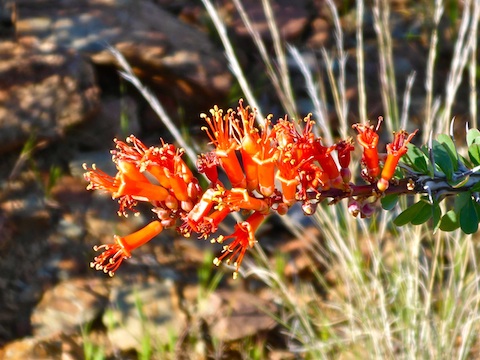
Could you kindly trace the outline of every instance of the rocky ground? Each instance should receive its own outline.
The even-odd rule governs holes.
[[[201,136],[198,114],[215,105],[234,106],[239,93],[218,40],[201,5],[197,1],[141,0],[112,1],[108,0],[44,0],[0,1],[0,179],[0,358],[9,359],[45,358],[82,359],[89,347],[102,347],[109,358],[135,358],[144,343],[143,334],[152,334],[155,344],[178,357],[184,356],[187,348],[192,358],[215,357],[215,340],[224,343],[223,358],[238,358],[245,340],[268,346],[270,358],[289,359],[281,327],[268,314],[277,311],[266,286],[250,281],[231,281],[228,271],[214,293],[206,291],[218,270],[210,268],[213,248],[206,242],[178,239],[174,233],[168,233],[143,248],[111,279],[88,268],[93,245],[111,241],[112,234],[131,232],[147,221],[149,214],[123,219],[117,217],[115,203],[107,196],[86,191],[81,167],[82,163],[108,164],[112,139],[133,133],[152,145],[161,136],[169,140],[169,135],[148,105],[135,90],[118,76],[116,63],[106,45],[113,46],[125,56],[141,80],[151,88],[178,124],[193,136]],[[334,40],[331,18],[321,0],[286,1],[277,0],[274,7],[281,34],[290,43],[296,45],[315,62],[322,46],[331,47]],[[428,24],[423,24],[408,1],[394,1],[392,22],[395,44],[397,76],[404,81],[412,70],[417,70],[417,82],[423,81],[426,53]],[[264,73],[245,28],[229,2],[219,1],[220,7],[243,65],[253,75]],[[301,243],[279,227],[266,225],[262,239],[266,249],[282,246],[294,263],[286,271],[301,267]],[[251,76],[265,110],[281,115],[264,76]],[[347,48],[353,50],[355,45],[354,10],[339,5]],[[372,28],[365,33],[367,77],[376,72],[374,33]],[[267,28],[259,2],[248,0],[245,5],[268,44]],[[353,51],[347,65],[349,78],[348,94],[353,109],[357,100]],[[371,114],[376,117],[381,104],[377,83],[370,82],[368,93]],[[421,120],[421,96],[413,94],[412,121]],[[442,41],[440,62],[448,65],[452,50],[449,41]],[[310,104],[299,96],[301,112],[310,113]],[[294,87],[301,92],[303,85],[293,70]],[[460,102],[456,113],[461,117],[466,111]],[[439,35],[445,40],[449,35],[446,30]]]

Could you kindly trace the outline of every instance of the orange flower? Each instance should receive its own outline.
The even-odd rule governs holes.
[[[182,158],[184,151],[183,149],[178,149],[172,144],[162,142],[162,147],[153,147],[147,148],[139,139],[132,135],[127,138],[127,143],[115,140],[117,150],[112,150],[113,160],[117,163],[124,162],[134,164],[142,174],[146,171],[152,175],[160,184],[163,188],[171,190],[179,201],[186,201],[190,200],[187,190],[188,184],[195,180],[193,174]]]
[[[277,170],[276,177],[280,182],[282,187],[282,198],[284,203],[289,206],[293,205],[297,191],[297,187],[299,183],[296,172],[297,168],[295,165],[295,167],[289,162],[280,161],[279,165],[279,169]]]
[[[340,163],[341,168],[348,168],[349,165],[351,160],[351,153],[354,149],[353,143],[353,139],[349,136],[346,140],[342,140],[337,143],[336,145],[336,149],[338,153],[339,165]]]
[[[357,141],[361,144],[364,149],[362,160],[366,167],[368,177],[373,179],[377,177],[380,173],[378,152],[377,148],[379,137],[377,133],[382,122],[384,118],[379,117],[376,127],[362,124],[354,124],[353,126],[359,133],[357,136]]]
[[[183,201],[190,200],[187,191],[187,184],[193,181],[194,177],[191,171],[181,157],[184,153],[183,149],[176,149],[174,145],[162,142],[162,147],[147,147],[139,140],[135,136],[131,135],[123,142],[115,139],[116,146],[116,150],[112,150],[113,160],[117,165],[122,183],[118,184],[119,190],[114,197],[119,197],[130,192],[135,196],[147,198],[152,201],[163,201],[168,194],[167,189],[171,189],[178,200]],[[160,187],[151,183],[144,174],[146,170],[160,183]],[[135,187],[135,182],[139,183]]]
[[[191,171],[185,163],[182,158],[184,151],[183,149],[178,149],[172,144],[163,143],[162,148],[154,148],[148,155],[148,165],[147,169],[153,175],[157,174],[157,178],[161,184],[162,182],[162,178],[165,177],[172,192],[179,201],[189,201],[189,196],[187,190],[188,183],[192,181],[194,177]]]
[[[159,165],[155,154],[157,154],[160,149],[153,147],[149,148],[133,135],[130,135],[124,142],[114,139],[116,146],[116,150],[112,150],[113,160],[116,163],[123,161],[135,164],[141,173],[148,171],[164,188],[169,189],[171,188],[170,181],[165,175],[163,169]]]
[[[331,186],[335,187],[339,187],[342,185],[343,181],[340,176],[340,173],[337,165],[331,154],[336,148],[336,144],[328,147],[322,145],[319,138],[315,143],[315,150],[314,159],[318,162],[329,179]]]
[[[219,224],[231,213],[231,210],[226,207],[221,210],[216,210],[207,216],[202,217],[201,221],[198,222],[196,226],[197,228],[197,233],[199,234],[199,238],[207,239],[211,234],[215,233],[218,229]],[[213,239],[212,242],[216,242]]]
[[[238,276],[238,271],[246,251],[248,248],[252,248],[255,243],[255,238],[254,234],[267,215],[256,212],[255,211],[247,220],[237,224],[234,233],[228,236],[220,236],[217,240],[218,243],[222,243],[228,239],[234,239],[230,244],[223,247],[222,254],[221,256],[214,259],[214,265],[219,266],[224,259],[227,258],[227,264],[233,263],[236,269],[233,275],[235,280]]]
[[[305,159],[309,158],[314,155],[315,149],[314,143],[318,140],[313,133],[313,126],[315,123],[311,118],[311,114],[303,119],[304,125],[302,133],[297,130],[292,122],[287,119],[286,115],[284,119],[279,119],[277,123],[274,127],[275,137],[278,143],[278,146],[282,153],[286,151],[290,153],[290,157],[298,162]]]
[[[113,193],[113,198],[118,198],[127,195],[132,196],[135,200],[144,201],[164,201],[169,194],[168,190],[161,186],[152,184],[137,168],[134,164],[124,161],[119,161],[117,165],[119,170],[117,177],[119,181],[118,191]]]
[[[201,129],[206,131],[207,135],[210,139],[212,144],[216,147],[215,151],[226,174],[233,187],[246,187],[246,180],[241,166],[237,158],[235,150],[237,150],[238,146],[237,142],[231,133],[231,126],[233,121],[234,113],[230,108],[224,116],[222,110],[215,106],[210,112],[212,116],[211,118],[205,114],[201,114],[201,117],[204,118],[208,125],[208,127],[205,126]]]
[[[114,162],[117,162],[119,160],[131,162],[140,165],[144,157],[146,152],[148,151],[148,147],[139,140],[133,135],[130,135],[125,142],[115,139],[114,140],[116,146],[116,150],[112,150],[111,152]]]
[[[260,138],[257,128],[255,126],[255,119],[256,115],[255,111],[251,112],[249,107],[245,108],[243,106],[243,102],[242,98],[239,102],[238,113],[241,118],[241,125],[239,124],[240,120],[236,119],[237,121],[232,122],[232,125],[236,132],[238,138],[237,140],[240,146],[240,150],[242,157],[242,162],[246,177],[247,184],[246,187],[250,192],[258,189],[258,164],[253,158],[261,151]]]
[[[84,176],[85,180],[89,182],[87,186],[87,190],[104,190],[109,192],[113,194],[117,192],[119,187],[119,183],[118,179],[107,174],[101,170],[96,168],[94,163],[90,169],[85,163],[82,166],[85,171]]]
[[[345,184],[349,183],[351,178],[351,174],[349,166],[351,159],[351,153],[354,149],[353,143],[353,139],[350,137],[345,140],[339,141],[336,145],[336,149],[338,154],[338,158],[341,169],[340,170],[340,174]]]
[[[135,164],[122,160],[117,160],[117,167],[118,171],[115,177],[110,176],[102,171],[98,169],[94,165],[90,169],[83,163],[83,168],[87,171],[84,175],[85,179],[89,181],[88,190],[104,190],[111,193],[113,199],[117,199],[120,205],[118,213],[126,216],[126,209],[133,211],[138,201],[150,202],[155,201],[164,201],[169,195],[169,191],[160,185],[151,184],[145,176],[137,168]]]
[[[387,157],[385,161],[384,166],[381,173],[381,179],[377,183],[377,188],[382,192],[386,190],[389,186],[389,182],[393,176],[397,165],[400,159],[408,150],[407,145],[415,135],[417,133],[418,129],[413,132],[410,136],[406,131],[402,130],[394,134],[394,141],[386,146],[387,150]]]
[[[198,232],[198,225],[202,222],[204,217],[208,215],[215,204],[214,199],[216,195],[219,191],[213,188],[208,188],[204,193],[200,199],[195,205],[188,213],[184,220],[184,224],[181,225],[179,229],[183,236],[190,237],[191,231]]]
[[[96,168],[95,164],[92,165],[92,168],[88,168],[84,163],[83,168],[87,171],[84,175],[84,177],[89,183],[86,190],[104,190],[114,194],[118,192],[119,186],[121,182],[118,177],[113,177],[100,170]],[[130,195],[126,195],[118,198],[119,207],[118,214],[121,215],[127,216],[126,211],[127,209],[134,212],[138,212],[133,208],[137,205],[137,201]]]
[[[115,272],[120,266],[124,259],[127,259],[131,257],[131,251],[146,243],[152,239],[162,231],[163,227],[159,221],[153,221],[142,229],[134,233],[124,237],[115,236],[114,238],[116,243],[114,244],[95,246],[93,250],[97,251],[102,250],[102,254],[94,258],[90,265],[91,267],[109,274],[109,276],[113,276]]]
[[[254,210],[261,213],[268,213],[270,207],[266,201],[262,199],[259,199],[249,195],[247,190],[243,188],[232,188],[234,189],[224,191],[215,199],[218,203],[218,208],[221,209],[224,207],[226,207],[234,211],[247,210]]]
[[[277,165],[278,169],[276,175],[276,179],[280,181],[282,188],[283,197],[282,198],[284,203],[289,206],[293,205],[296,199],[297,187],[300,183],[299,178],[299,170],[306,163],[311,162],[313,157],[299,160],[293,157],[296,153],[293,144],[282,149],[280,158]]]
[[[217,167],[220,163],[218,158],[215,152],[210,152],[206,154],[200,154],[197,159],[197,168],[199,172],[204,174],[212,184],[216,184],[218,181],[218,171]]]
[[[279,155],[274,136],[274,133],[270,132],[269,130],[271,122],[271,115],[266,118],[261,130],[260,139],[258,143],[260,146],[260,151],[252,158],[259,165],[258,174],[258,188],[261,194],[268,198],[275,192],[275,168]]]
[[[280,149],[285,149],[289,147],[291,148],[294,144],[298,144],[300,139],[300,135],[296,129],[293,123],[287,119],[286,115],[285,118],[280,118],[274,126],[273,129],[275,136],[277,142]]]
[[[277,140],[280,154],[278,164],[278,169],[276,177],[281,183],[284,203],[289,206],[293,204],[297,195],[301,198],[305,198],[307,189],[320,187],[316,176],[322,174],[322,179],[328,179],[327,174],[317,166],[312,164],[317,153],[315,144],[320,140],[314,136],[313,127],[315,123],[311,118],[311,113],[303,119],[304,124],[302,133],[298,131],[294,124],[286,118],[280,119],[274,127],[275,136]],[[297,187],[300,183],[301,189],[297,193]],[[326,184],[322,180],[322,186]]]
[[[330,189],[330,183],[328,175],[317,165],[309,162],[303,165],[299,170],[299,175],[300,189],[298,197],[301,201],[307,199],[307,190],[313,190],[318,192],[318,188],[323,191]]]

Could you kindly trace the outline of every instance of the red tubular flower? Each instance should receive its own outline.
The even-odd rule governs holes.
[[[315,143],[315,148],[314,159],[318,162],[329,179],[331,186],[335,187],[339,187],[342,185],[343,181],[340,176],[340,172],[336,163],[331,154],[336,148],[336,145],[331,146],[327,147],[322,145],[319,138]]]
[[[283,202],[290,207],[296,201],[297,187],[300,183],[299,178],[299,169],[306,163],[312,160],[313,157],[305,159],[299,161],[292,156],[296,153],[293,144],[282,149],[281,156],[278,162],[278,170],[276,174],[276,179],[280,181],[282,188]]]
[[[379,117],[376,127],[362,124],[354,124],[353,126],[359,133],[357,136],[357,140],[362,146],[364,150],[362,160],[366,167],[368,176],[373,179],[377,177],[380,173],[379,163],[379,159],[377,145],[378,145],[379,137],[377,133],[382,122],[384,118]]]
[[[136,200],[145,201],[164,201],[169,194],[169,191],[162,186],[151,184],[145,176],[138,170],[134,164],[123,161],[119,161],[118,164],[119,172],[117,176],[119,183],[118,191],[113,194],[113,198],[118,198],[126,195],[131,196]]]
[[[159,184],[167,189],[171,189],[172,187],[170,179],[166,174],[164,168],[160,166],[151,164],[149,164],[146,168],[147,171],[157,180]]]
[[[214,202],[214,198],[218,192],[218,190],[213,188],[208,188],[204,193],[201,198],[190,211],[189,211],[184,223],[179,229],[183,236],[188,237],[191,235],[191,231],[199,232],[198,227],[201,222],[202,222],[204,217],[208,215],[215,204]]]
[[[340,170],[340,174],[343,180],[344,184],[349,184],[351,177],[351,172],[349,166],[351,159],[351,153],[354,149],[353,143],[353,139],[350,137],[345,140],[339,141],[336,145],[336,149],[338,154],[338,158],[341,169]]]
[[[153,194],[156,185],[151,184],[145,176],[143,172],[148,171],[159,182],[163,190],[158,189],[161,198],[166,196],[165,189],[171,189],[175,196],[180,201],[188,201],[187,185],[193,181],[194,177],[191,171],[182,159],[183,149],[177,149],[173,144],[162,143],[162,147],[153,147],[147,148],[139,139],[132,135],[127,138],[126,143],[115,139],[116,149],[112,151],[113,156],[113,160],[117,163],[117,167],[124,167],[121,170],[127,177],[142,184],[142,188],[141,192],[145,193],[149,191]],[[157,199],[152,195],[148,198],[151,200],[163,201],[163,199]]]
[[[302,133],[297,130],[292,122],[287,119],[286,115],[284,119],[280,119],[274,127],[275,137],[278,143],[278,146],[282,154],[286,151],[290,153],[291,158],[298,162],[313,156],[315,152],[315,147],[314,143],[318,140],[313,133],[313,126],[315,123],[311,118],[311,114],[303,119],[304,125]]]
[[[308,162],[300,167],[299,171],[300,191],[298,196],[300,200],[305,200],[307,197],[307,191],[310,190],[318,191],[319,189],[324,191],[330,189],[330,183],[328,175],[317,165],[313,163]]]
[[[149,171],[151,170],[152,175],[155,173],[160,173],[162,170],[164,175],[168,180],[169,185],[172,192],[179,201],[188,201],[189,197],[187,189],[188,185],[193,179],[193,175],[181,157],[184,153],[183,149],[178,149],[173,145],[164,143],[161,148],[155,148],[149,156]]]
[[[353,143],[353,139],[350,137],[348,138],[340,141],[336,144],[336,148],[338,155],[339,163],[342,169],[343,168],[348,168],[351,160],[351,153],[354,149]]]
[[[153,221],[142,229],[134,233],[124,237],[115,236],[114,238],[116,243],[114,244],[95,246],[93,250],[97,251],[102,250],[102,254],[94,258],[90,265],[91,267],[109,274],[109,276],[113,276],[115,272],[120,266],[124,259],[127,259],[131,257],[131,251],[146,243],[152,239],[162,231],[163,227],[159,221]]]
[[[204,118],[208,125],[208,127],[203,126],[201,130],[205,130],[212,143],[216,147],[215,151],[226,174],[233,187],[246,187],[246,180],[241,166],[237,158],[235,150],[237,150],[238,146],[237,142],[231,133],[231,128],[234,112],[230,109],[225,116],[222,110],[216,106],[210,110],[212,118],[203,113],[200,117]]]
[[[197,159],[197,167],[199,172],[205,174],[212,184],[216,184],[218,181],[218,171],[217,167],[220,163],[218,158],[215,152],[210,152],[206,154],[200,154]]]
[[[148,171],[164,188],[169,189],[171,188],[170,182],[163,171],[163,167],[159,166],[157,155],[160,148],[152,147],[149,148],[133,135],[130,135],[125,142],[120,141],[116,139],[114,141],[116,145],[116,150],[112,150],[113,160],[116,164],[121,161],[131,163],[136,165],[140,172]]]
[[[119,182],[116,177],[112,177],[101,170],[97,169],[94,163],[91,168],[88,168],[85,162],[82,166],[85,171],[84,176],[85,180],[89,182],[87,186],[87,190],[104,190],[113,194],[117,192],[119,187]]]
[[[304,125],[302,133],[297,130],[292,122],[287,120],[287,117],[280,119],[274,127],[275,136],[277,141],[280,155],[278,163],[278,169],[276,177],[282,184],[283,200],[285,204],[291,206],[296,199],[297,193],[297,187],[300,183],[301,187],[298,196],[304,198],[308,188],[315,188],[320,185],[316,176],[322,174],[322,179],[328,179],[327,174],[321,170],[318,166],[312,164],[317,153],[315,144],[319,141],[313,133],[313,127],[314,123],[310,114],[303,119]],[[322,186],[326,184],[322,180]]]
[[[243,106],[243,101],[241,98],[237,109],[240,119],[231,123],[237,134],[238,138],[238,142],[240,146],[240,152],[242,156],[242,161],[247,183],[246,188],[250,191],[258,190],[258,172],[259,164],[253,159],[261,152],[260,138],[258,130],[255,126],[255,121],[256,115],[255,111],[251,112],[249,107],[245,108]]]
[[[297,187],[299,183],[296,172],[297,168],[292,166],[289,162],[280,161],[278,165],[279,168],[276,174],[276,178],[280,181],[282,188],[282,198],[284,203],[289,206],[293,205],[297,191]]]
[[[407,145],[415,135],[417,133],[418,129],[413,132],[410,136],[406,131],[402,130],[394,134],[394,141],[386,146],[387,150],[387,157],[385,161],[384,166],[381,173],[381,179],[377,183],[377,188],[382,192],[386,190],[389,186],[389,182],[393,176],[397,165],[400,159],[408,150]]]
[[[90,183],[87,186],[87,190],[103,190],[107,191],[111,193],[113,198],[118,198],[119,207],[118,211],[118,215],[123,215],[127,217],[126,210],[137,211],[133,208],[137,205],[137,201],[130,195],[124,195],[119,197],[114,195],[117,194],[122,183],[121,179],[121,175],[118,173],[116,177],[113,177],[105,173],[101,170],[96,168],[94,163],[91,168],[88,168],[86,164],[83,164],[83,168],[87,171],[83,174],[84,178]]]
[[[238,271],[246,251],[248,248],[252,248],[255,243],[255,238],[254,234],[267,215],[256,212],[255,211],[247,220],[237,224],[234,233],[228,236],[220,236],[217,240],[218,243],[222,243],[228,239],[234,239],[229,245],[225,245],[222,251],[222,256],[214,258],[214,265],[219,266],[224,259],[227,258],[227,264],[233,263],[236,269],[233,275],[235,280],[238,276]]]
[[[226,190],[219,196],[215,199],[218,203],[219,210],[225,206],[234,211],[245,210],[253,210],[262,213],[268,213],[270,207],[265,200],[259,199],[249,195],[247,190],[243,188],[234,188],[230,190]]]
[[[231,213],[231,209],[224,207],[223,209],[214,211],[210,214],[208,216],[204,216],[198,224],[196,225],[197,229],[197,233],[199,234],[199,238],[207,239],[211,234],[215,233],[218,229],[219,224]],[[215,243],[215,240],[210,241]]]
[[[269,130],[271,122],[271,115],[265,119],[265,121],[261,133],[259,142],[260,150],[252,159],[259,165],[258,174],[258,186],[260,193],[266,197],[270,197],[275,191],[275,168],[279,154],[274,137],[274,133],[270,132]]]
[[[146,153],[149,150],[148,147],[139,140],[133,135],[130,135],[125,142],[115,139],[114,140],[116,146],[116,150],[111,151],[113,157],[113,161],[116,162],[120,160],[138,164],[139,166]]]
[[[299,142],[300,136],[293,123],[287,119],[286,115],[285,118],[280,118],[274,126],[273,131],[275,134],[275,138],[277,142],[280,149],[286,149],[289,147],[291,148],[294,144]]]
[[[277,171],[277,173],[276,178],[280,181],[282,188],[282,198],[284,203],[288,206],[292,206],[294,203],[296,199],[297,187],[299,183],[299,180],[295,178],[289,180],[286,178],[282,177],[280,171]]]

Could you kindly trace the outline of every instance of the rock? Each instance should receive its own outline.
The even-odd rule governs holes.
[[[81,345],[81,341],[76,341],[75,337],[71,337],[64,335],[54,335],[56,336],[40,337],[26,337],[9,343],[2,349],[0,349],[0,359],[4,360],[47,359],[60,359],[65,360],[82,359],[86,357],[85,349]]]
[[[230,88],[231,80],[223,53],[215,48],[205,33],[182,22],[159,6],[147,0],[126,0],[122,1],[98,0],[71,1],[67,0],[56,0],[34,7],[35,1],[24,1],[18,5],[19,18],[17,22],[17,37],[33,36],[43,41],[73,49],[90,56],[95,63],[100,65],[112,65],[117,63],[106,46],[113,46],[123,54],[141,77],[158,86],[171,98],[180,98],[187,102],[190,106],[207,98],[211,101],[223,97]]]
[[[275,22],[279,30],[281,38],[285,41],[290,42],[298,39],[305,30],[309,20],[309,16],[306,1],[299,1],[277,0],[271,2],[272,8],[274,15]],[[271,42],[271,37],[269,27],[261,1],[252,0],[241,1],[250,21],[263,40]],[[233,20],[231,24],[235,33],[241,37],[251,37],[237,10],[232,5],[230,11],[232,12]]]
[[[0,206],[0,210],[5,217],[12,220],[14,227],[21,231],[28,229],[32,231],[51,225],[52,219],[52,211],[55,205],[46,198],[42,185],[35,176],[33,172],[26,171],[20,175],[17,179],[6,182],[0,185],[0,193],[1,197]]]
[[[103,320],[108,332],[108,336],[113,345],[120,350],[141,350],[142,342],[146,337],[152,342],[151,345],[167,344],[169,339],[178,337],[186,326],[186,317],[179,309],[176,299],[173,282],[169,281],[161,282],[137,280],[136,283],[124,284],[113,289],[111,293],[109,310],[104,313]]]
[[[307,41],[307,45],[311,48],[318,49],[326,46],[330,38],[331,27],[327,20],[318,16],[317,18],[312,21],[311,26],[311,31],[312,33]]]
[[[10,39],[14,38],[15,34],[15,2],[12,0],[2,0],[0,3],[0,39]]]
[[[41,300],[33,311],[31,319],[34,336],[49,336],[58,333],[69,333],[79,329],[82,326],[94,320],[102,311],[106,303],[108,295],[108,291],[103,278],[95,278],[91,279],[76,279],[64,281],[45,292]]]
[[[114,148],[113,138],[118,138],[124,140],[125,137],[131,134],[140,134],[141,128],[138,113],[138,103],[131,97],[127,95],[120,97],[109,96],[101,99],[101,109],[91,120],[83,123],[78,127],[75,128],[75,133],[70,141],[83,149],[105,149],[102,153],[108,153],[108,149]],[[158,127],[160,122],[157,117],[156,122]]]
[[[91,192],[86,191],[87,182],[83,177],[84,170],[81,168],[81,164],[77,164],[78,168],[74,169],[80,174],[76,177],[66,175],[59,178],[51,188],[50,193],[51,198],[57,203],[62,210],[79,217],[84,215],[90,204],[90,198]],[[77,227],[80,222],[82,220],[77,220]]]
[[[205,319],[210,329],[210,334],[214,339],[227,342],[241,339],[246,337],[253,336],[263,331],[267,331],[275,326],[276,322],[269,313],[275,313],[275,305],[253,294],[239,290],[231,290],[227,291],[217,291],[213,293],[199,305],[199,316]]]
[[[147,211],[140,211],[137,216],[133,216],[132,212],[128,211],[128,219],[123,216],[119,217],[117,213],[119,208],[117,201],[111,199],[111,195],[100,191],[95,191],[92,195],[91,207],[86,211],[86,227],[89,235],[97,239],[103,239],[107,238],[109,242],[113,241],[113,235],[116,234],[120,236],[124,236],[137,230],[146,225],[151,213]]]
[[[38,337],[28,337],[10,343],[2,349],[0,349],[0,358],[4,360],[13,360],[36,359],[59,359],[62,354],[62,342],[58,339],[46,339]]]
[[[97,111],[99,103],[99,92],[96,85],[92,67],[77,53],[50,46],[40,46],[34,41],[28,41],[24,40],[17,43],[6,41],[0,43],[0,110],[0,153],[21,147],[28,138],[41,139],[55,139],[63,135],[68,128],[80,123]]]

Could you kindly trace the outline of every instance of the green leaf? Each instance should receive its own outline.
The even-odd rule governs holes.
[[[463,192],[458,194],[457,194],[454,199],[454,211],[455,209],[456,213],[460,213],[460,210],[464,207],[468,205],[466,204],[470,201],[471,197],[471,193],[469,192]]]
[[[453,231],[459,228],[460,225],[458,216],[454,210],[449,210],[441,219],[439,229],[440,227],[440,230],[448,232]]]
[[[400,159],[414,170],[425,174],[429,173],[429,162],[428,158],[422,150],[413,144],[409,143],[407,146],[408,150],[406,154]]]
[[[475,143],[468,147],[468,151],[469,157],[473,164],[476,166],[480,165],[480,145]]]
[[[437,201],[435,201],[433,205],[432,213],[433,215],[433,231],[436,232],[439,228],[442,216],[442,212],[440,207]]]
[[[398,194],[389,194],[391,195],[387,195],[382,198],[381,199],[381,204],[383,209],[386,210],[392,210],[398,202]]]
[[[401,226],[405,225],[409,223],[421,212],[424,207],[428,205],[428,203],[424,200],[420,200],[420,201],[414,204],[406,209],[396,217],[394,221],[393,221],[396,226]]]
[[[460,213],[459,222],[460,220],[460,226],[463,232],[467,234],[472,234],[476,232],[478,228],[478,216],[475,207],[474,200],[470,197],[465,206],[461,208]]]
[[[470,190],[472,192],[476,192],[480,191],[480,182],[475,183]]]
[[[456,171],[458,167],[458,154],[454,143],[452,139],[449,135],[444,134],[440,134],[437,138],[438,142],[442,144],[446,150],[451,159],[454,166],[454,170]]]
[[[432,206],[430,203],[426,203],[411,221],[412,226],[413,225],[419,225],[424,223],[429,220],[432,216],[433,215]]]
[[[480,141],[480,131],[477,129],[474,128],[469,130],[468,131],[466,136],[467,144],[469,147],[474,143],[479,143]]]
[[[448,180],[451,180],[454,172],[454,164],[448,152],[444,146],[437,141],[435,139],[433,142],[432,149],[436,165],[444,172]]]

